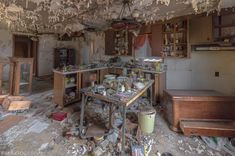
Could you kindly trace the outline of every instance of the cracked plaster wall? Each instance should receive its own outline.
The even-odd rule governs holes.
[[[13,41],[12,34],[9,32],[5,30],[0,30],[0,35],[1,33],[0,38],[0,57],[6,58],[7,57],[12,56]]]
[[[75,49],[76,55],[76,59],[77,63],[79,63],[79,59],[78,61],[79,55],[79,47],[78,49],[79,42],[78,40],[66,41],[57,41],[56,37],[53,35],[41,35],[39,38],[39,43],[38,52],[39,50],[38,57],[38,61],[39,67],[38,74],[39,76],[48,75],[52,74],[54,58],[53,52],[54,54],[54,48],[71,48]]]
[[[235,74],[235,51],[206,51],[204,52],[191,52],[191,59],[166,59],[165,61],[167,65],[167,89],[197,89],[216,90],[225,94],[235,96],[235,78],[234,80]],[[215,77],[215,72],[219,72],[219,77]]]
[[[53,66],[53,58],[54,48],[58,47],[58,48],[62,47],[69,48],[74,48],[77,56],[76,61],[79,62],[79,47],[79,42],[78,40],[68,41],[57,41],[54,35],[42,35],[39,37],[38,54],[38,75],[41,76],[48,75],[52,74]],[[13,39],[12,35],[13,35],[11,32],[4,29],[0,29],[0,57],[5,58],[13,56]]]

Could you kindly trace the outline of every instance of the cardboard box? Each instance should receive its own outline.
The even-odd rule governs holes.
[[[3,108],[9,111],[13,111],[24,110],[30,109],[29,108],[31,104],[31,101],[26,98],[27,97],[19,96],[8,96],[8,97],[4,99],[2,104]]]

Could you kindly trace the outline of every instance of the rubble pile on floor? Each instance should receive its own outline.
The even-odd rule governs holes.
[[[121,137],[123,120],[121,115],[118,110],[114,111],[113,128],[109,128],[109,122],[108,105],[96,100],[89,100],[85,114],[86,138],[80,138],[79,123],[80,112],[79,109],[80,104],[72,105],[61,109],[53,105],[52,96],[51,92],[45,92],[40,94],[34,95],[27,97],[32,103],[30,109],[26,112],[8,112],[1,108],[0,113],[1,115],[0,122],[5,120],[7,116],[14,115],[18,117],[23,116],[22,120],[17,120],[14,125],[0,135],[0,150],[6,152],[6,156],[14,154],[14,152],[20,152],[26,155],[46,155],[69,156],[92,155],[97,156],[102,155],[107,156],[116,155],[120,155],[121,149]],[[126,139],[125,150],[127,155],[138,156],[144,155],[169,156],[175,156],[179,155],[184,156],[190,155],[207,156],[227,156],[232,155],[234,147],[234,139],[226,140],[218,138],[206,138],[202,139],[199,137],[186,137],[177,133],[172,132],[168,127],[161,115],[161,107],[156,107],[157,111],[155,121],[155,128],[153,133],[149,134],[142,134],[138,121],[138,108],[143,107],[149,104],[147,99],[143,98],[137,100],[133,106],[128,109],[126,124]],[[231,151],[224,151],[228,149]]]
[[[86,136],[88,137],[83,140],[81,145],[74,144],[67,150],[72,156],[77,154],[82,155],[86,153],[90,153],[95,156],[104,155],[119,155],[121,152],[121,135],[122,125],[123,120],[118,110],[113,112],[114,116],[113,123],[113,128],[109,129],[109,105],[105,104],[98,100],[91,100],[88,104],[85,114],[86,130]],[[142,155],[149,155],[150,152],[155,143],[154,139],[151,136],[141,135],[140,128],[138,125],[137,113],[137,108],[143,106],[149,105],[148,100],[144,98],[137,101],[129,110],[133,112],[127,113],[127,124],[126,131],[127,131],[126,135],[127,141],[125,146],[128,153],[132,153],[133,156]],[[78,120],[69,123],[69,120],[66,120],[67,123],[62,123],[65,125],[63,135],[67,138],[74,138],[79,139],[79,127]]]

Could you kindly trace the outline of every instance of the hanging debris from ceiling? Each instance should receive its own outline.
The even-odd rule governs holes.
[[[0,26],[4,28],[4,26],[13,31],[29,32],[34,33],[44,33],[48,32],[67,33],[76,32],[88,28],[96,28],[96,30],[101,30],[109,27],[113,20],[116,20],[122,8],[123,0],[80,0],[78,1],[70,0],[0,0]],[[128,18],[132,17],[137,21],[143,23],[149,23],[160,20],[164,20],[179,16],[181,16],[195,13],[210,12],[221,9],[223,6],[235,6],[235,2],[232,0],[124,0],[130,2],[130,12],[126,14],[124,18]]]

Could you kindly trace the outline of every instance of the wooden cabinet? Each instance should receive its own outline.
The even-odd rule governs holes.
[[[213,16],[213,33],[214,41],[217,42],[231,43],[235,43],[235,13],[234,12],[223,14],[219,16]]]
[[[54,71],[54,102],[60,106],[61,107],[63,107],[69,104],[74,103],[82,99],[81,98],[80,92],[82,88],[88,87],[90,86],[92,81],[95,81],[96,83],[100,83],[103,81],[104,77],[104,75],[108,73],[108,69],[102,69],[96,70],[90,69],[92,70],[87,69],[89,70],[81,71],[69,72],[65,73],[59,72]]]
[[[152,43],[151,47],[152,49],[152,56],[161,56],[162,54],[163,39],[162,28],[162,24],[155,24],[151,26],[152,33],[151,37]]]
[[[186,19],[180,19],[172,21],[163,24],[162,27],[162,33],[163,37],[162,54],[164,57],[175,57],[182,58],[189,57],[188,44],[188,20]]]
[[[62,107],[66,106],[68,104],[81,100],[81,97],[80,92],[82,88],[88,87],[91,85],[91,81],[95,81],[98,84],[102,83],[105,75],[108,74],[122,75],[124,69],[120,68],[104,68],[102,69],[91,69],[83,70],[72,72],[68,72],[66,73],[54,71],[54,102]],[[150,78],[154,80],[153,91],[153,103],[157,103],[161,102],[163,95],[163,90],[166,89],[166,77],[165,72],[161,73],[150,73],[148,72],[144,74],[151,74]],[[71,78],[76,79],[71,82]],[[132,69],[128,69],[130,73]],[[69,99],[71,100],[66,100]]]
[[[188,19],[183,18],[185,19],[176,19],[162,23],[153,24],[151,27],[151,40],[152,56],[173,57],[182,58],[189,57],[190,55],[188,47],[189,39]]]
[[[0,59],[0,95],[12,94],[13,80],[13,63],[12,63],[7,59]]]
[[[189,40],[190,44],[197,44],[204,43],[208,43],[213,41],[212,32],[212,16],[204,16],[202,17],[195,17],[191,19],[190,18],[189,25]]]
[[[170,124],[170,128],[174,131],[180,131],[180,122],[183,121],[193,120],[196,121],[216,121],[220,120],[229,121],[234,121],[235,117],[235,97],[229,97],[215,91],[205,90],[165,90],[164,93],[164,100],[163,104],[164,108],[164,115],[166,119]]]
[[[163,100],[163,92],[166,88],[166,73],[164,72],[162,73],[156,74],[152,74],[152,78],[154,81],[154,83],[152,87],[153,87],[153,99],[154,103],[161,103]]]
[[[62,67],[64,66],[71,65],[75,65],[76,56],[75,55],[75,51],[74,49],[60,48],[56,48],[54,52],[54,68]]]
[[[105,55],[109,55],[124,56],[132,56],[133,54],[133,37],[132,33],[127,30],[123,29],[124,30],[118,30],[108,29],[110,30],[105,31]]]
[[[60,106],[60,107],[64,107],[64,106],[74,102],[77,102],[79,99],[79,86],[81,86],[80,82],[80,78],[78,73],[64,74],[54,72],[54,102]]]
[[[14,58],[10,58],[14,65],[13,88],[13,95],[18,95],[27,93],[30,94],[32,90],[32,86],[33,70],[33,58],[20,58],[12,57]]]

